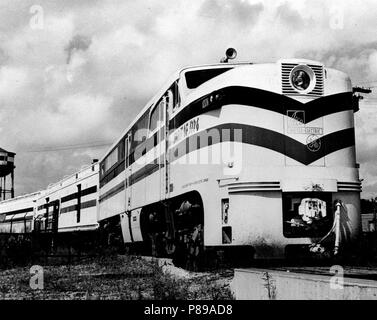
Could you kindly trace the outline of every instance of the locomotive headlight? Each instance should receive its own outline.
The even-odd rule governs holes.
[[[296,70],[296,71],[292,73],[291,80],[294,87],[299,90],[305,90],[309,87],[310,83],[310,77],[305,71],[301,70]]]
[[[292,69],[292,70],[290,74],[290,80],[292,87],[294,87],[298,92],[302,93],[306,93],[312,91],[315,85],[315,75],[312,69],[305,65],[299,65]]]

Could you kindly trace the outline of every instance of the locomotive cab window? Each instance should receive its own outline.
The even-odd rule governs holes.
[[[188,71],[185,74],[186,84],[188,89],[194,89],[198,87],[204,83],[230,70],[234,68],[220,68],[204,69],[200,70]]]

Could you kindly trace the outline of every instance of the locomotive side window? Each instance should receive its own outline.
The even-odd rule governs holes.
[[[118,161],[118,148],[115,148],[106,158],[104,162],[104,164],[103,168],[104,172],[106,172],[115,165]]]
[[[159,122],[162,121],[161,115],[164,105],[165,101],[165,97],[164,96],[151,112],[149,128],[149,133],[150,135],[155,132],[155,131],[159,126]]]
[[[125,144],[124,140],[126,139],[123,138],[118,145],[118,158],[119,160],[123,160],[125,157]]]
[[[132,149],[131,153],[132,152],[134,151],[136,147],[146,140],[148,131],[148,120],[149,110],[147,110],[143,115],[136,123],[133,127],[132,130],[132,136],[133,136],[131,148]]]
[[[164,122],[165,118],[164,114],[165,106],[168,102],[170,108],[170,101],[172,101],[171,94],[171,90],[169,90],[160,100],[156,105],[154,109],[152,110],[150,118],[149,130],[149,134],[150,136],[155,132],[157,128],[161,128]]]

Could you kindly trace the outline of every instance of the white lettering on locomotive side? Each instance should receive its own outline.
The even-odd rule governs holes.
[[[200,129],[199,120],[199,116],[195,118],[190,120],[185,123],[172,133],[173,137],[172,139],[172,143],[175,144],[181,141],[187,137],[199,131]]]

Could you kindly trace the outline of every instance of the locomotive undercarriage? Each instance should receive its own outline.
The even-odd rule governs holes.
[[[131,254],[139,254],[156,257],[172,258],[174,265],[181,267],[187,270],[201,270],[211,268],[217,268],[228,264],[235,265],[244,266],[250,263],[254,254],[254,248],[246,245],[242,246],[233,245],[231,246],[204,246],[204,211],[201,196],[196,192],[192,192],[180,196],[165,202],[154,204],[143,208],[140,215],[140,225],[142,234],[143,242],[126,243],[126,251]]]
[[[143,208],[140,217],[140,224],[143,238],[142,253],[156,257],[170,257],[177,266],[181,266],[188,269],[198,269],[204,253],[204,240],[203,235],[204,219],[203,206],[199,194],[195,193],[190,193],[162,203],[156,204]]]

